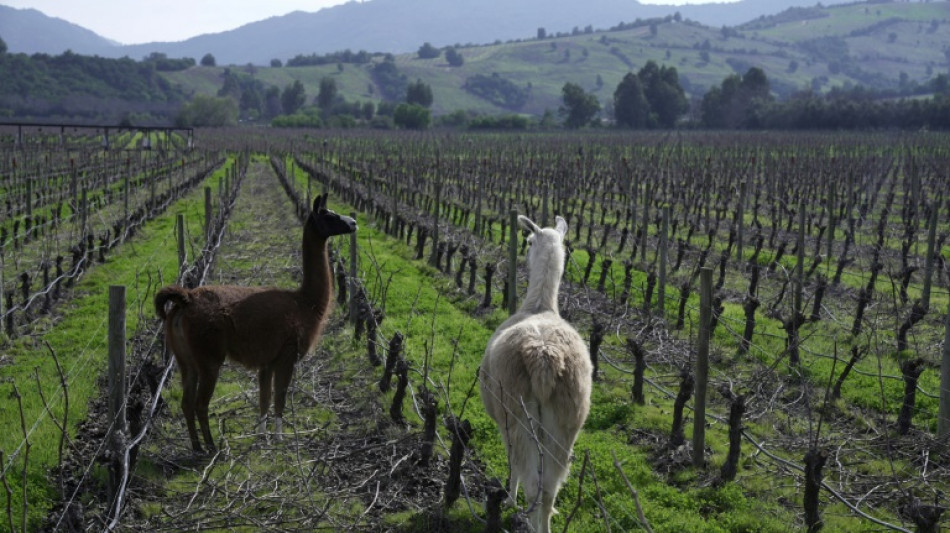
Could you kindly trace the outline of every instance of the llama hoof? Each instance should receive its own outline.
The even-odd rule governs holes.
[[[282,418],[275,418],[275,428],[274,437],[275,441],[279,442],[283,440],[282,429]]]

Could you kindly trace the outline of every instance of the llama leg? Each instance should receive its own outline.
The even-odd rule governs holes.
[[[275,438],[280,440],[282,435],[282,417],[285,405],[287,391],[293,376],[294,366],[297,356],[296,348],[284,349],[284,353],[275,365],[274,372],[274,391],[275,395],[274,399],[275,415]]]
[[[198,381],[196,404],[196,408],[198,419],[204,439],[210,451],[214,452],[216,449],[210,430],[209,421],[209,404],[215,388],[218,377],[219,367],[214,368],[201,369]]]
[[[549,533],[551,529],[550,524],[552,515],[556,512],[554,509],[554,502],[557,491],[552,492],[546,489],[542,491],[536,512],[538,523],[535,530],[544,533]]]
[[[181,405],[190,439],[193,451],[199,453],[204,452],[199,441],[195,423],[195,412],[197,381],[197,374],[195,369],[183,364],[179,364],[181,374],[183,391]]]
[[[258,432],[262,434],[266,434],[267,427],[266,426],[267,417],[270,406],[273,377],[273,369],[270,365],[266,365],[259,370],[259,417]]]

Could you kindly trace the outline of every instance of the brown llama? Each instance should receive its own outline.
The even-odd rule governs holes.
[[[258,372],[259,386],[260,430],[264,432],[273,389],[274,397],[275,435],[280,436],[286,396],[296,362],[314,347],[320,336],[333,304],[332,274],[328,256],[328,239],[333,236],[355,232],[357,228],[355,220],[327,209],[327,195],[314,199],[312,211],[304,226],[302,247],[303,279],[300,288],[293,290],[265,287],[247,287],[226,285],[204,286],[193,289],[170,286],[158,290],[154,301],[157,315],[164,320],[166,344],[173,353],[181,371],[183,390],[182,406],[193,450],[203,452],[195,427],[196,413],[205,443],[212,450],[216,449],[209,429],[208,408],[223,362],[230,359]]]
[[[562,241],[567,232],[567,225],[563,218],[556,217],[556,228],[540,228],[525,216],[518,216],[519,226],[529,231],[527,259],[529,282],[526,297],[517,312],[499,326],[488,343],[479,374],[482,399],[488,413],[498,426],[507,451],[510,470],[509,496],[513,502],[517,500],[519,484],[523,484],[527,504],[533,511],[529,517],[534,532],[548,533],[556,496],[569,471],[572,448],[589,412],[592,383],[592,366],[586,344],[574,328],[560,317],[558,309],[558,290],[564,267],[565,251]]]

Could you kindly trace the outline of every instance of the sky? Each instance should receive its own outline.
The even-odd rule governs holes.
[[[125,44],[134,44],[162,41],[181,41],[197,35],[226,31],[248,23],[298,10],[312,12],[343,3],[348,0],[66,0],[0,0],[0,4],[18,8],[34,8],[49,16],[60,18],[89,29],[106,38]],[[679,5],[686,3],[703,3],[710,0],[640,0],[641,3]]]

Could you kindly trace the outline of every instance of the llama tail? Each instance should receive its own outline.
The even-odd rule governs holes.
[[[565,357],[559,346],[551,344],[540,344],[527,347],[523,354],[525,363],[531,377],[531,384],[533,395],[542,402],[548,399],[556,389],[559,378],[565,370]]]
[[[161,320],[165,320],[167,316],[166,309],[166,305],[169,301],[178,306],[186,305],[190,303],[191,297],[188,290],[177,286],[166,286],[158,291],[155,296],[154,301],[156,313]]]

